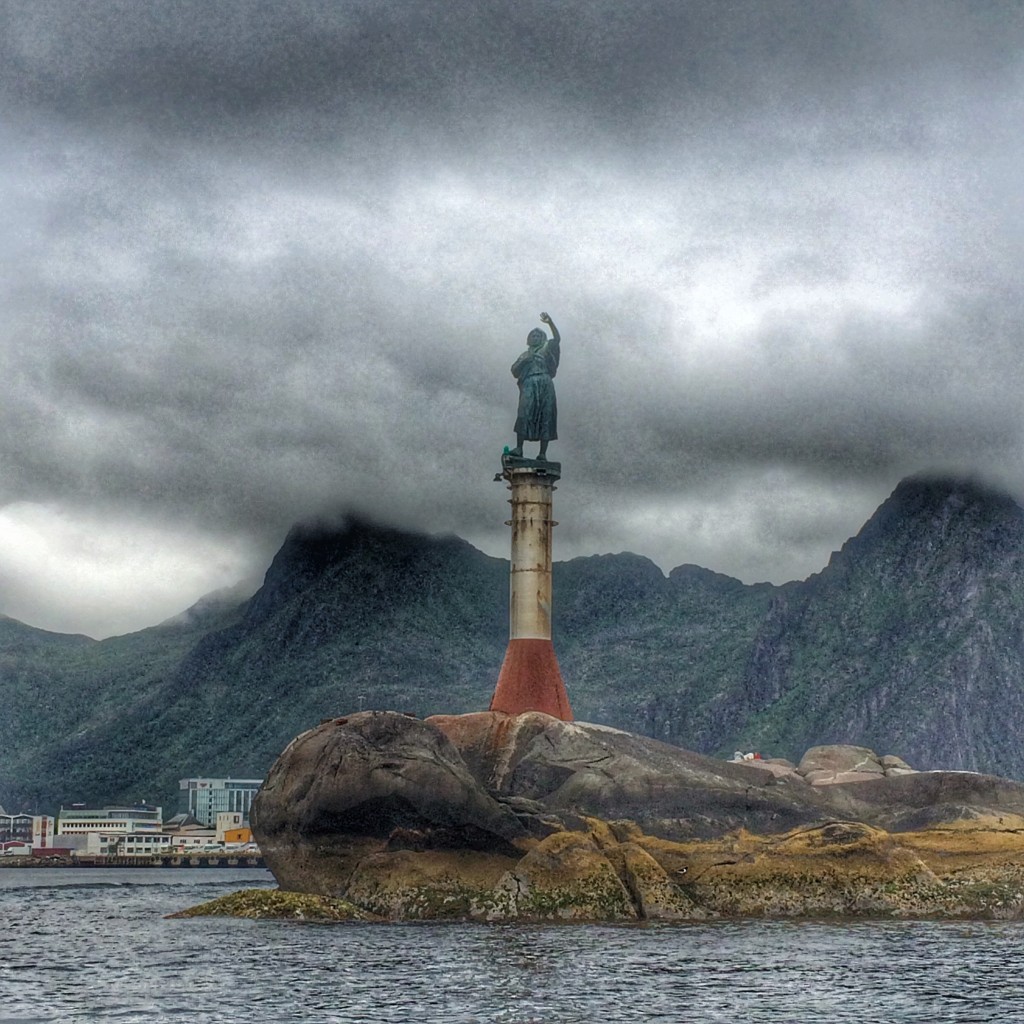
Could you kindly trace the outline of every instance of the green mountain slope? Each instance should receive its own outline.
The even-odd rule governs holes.
[[[101,644],[83,639],[82,664],[59,669],[40,663],[56,691],[82,692],[74,701],[82,715],[51,715],[23,689],[0,679],[5,698],[32,706],[27,713],[49,737],[48,742],[0,755],[0,792],[9,804],[48,807],[62,800],[151,799],[172,807],[177,801],[176,779],[190,775],[261,775],[292,736],[319,721],[365,705],[427,714],[439,710],[467,711],[486,703],[505,647],[507,563],[485,556],[457,538],[427,538],[353,522],[343,529],[300,527],[293,530],[268,571],[264,585],[252,599],[214,619],[185,616],[188,626],[161,627]],[[92,713],[87,709],[99,699],[118,708],[115,714]]]
[[[622,554],[578,559],[555,566],[553,634],[575,713],[579,719],[612,725],[713,753],[739,728],[737,693],[742,685],[751,646],[775,588],[770,585],[744,586],[740,581],[693,566],[678,567],[666,578],[652,562],[636,555]]]
[[[800,585],[789,585],[773,603],[758,636],[750,666],[746,694],[751,714],[743,734],[748,743],[799,751],[811,743],[855,739],[865,745],[897,751],[917,763],[1024,777],[1024,752],[1016,741],[1024,726],[1024,511],[1008,497],[973,483],[918,479],[903,482],[856,538],[848,542],[824,571]]]
[[[156,744],[147,722],[164,681],[171,678],[205,631],[222,627],[239,616],[239,606],[210,608],[186,622],[156,627],[99,642],[83,636],[67,636],[35,629],[10,619],[0,618],[0,791],[12,806],[47,809],[72,800],[150,800],[155,784],[151,765],[134,775],[123,773],[118,755],[121,748],[139,752],[140,758]],[[105,750],[102,738],[117,737]]]
[[[964,767],[1024,778],[1024,754],[1015,740],[1024,724],[1024,511],[1003,495],[962,480],[907,480],[822,572],[801,583],[751,586],[691,565],[665,576],[650,560],[631,554],[594,556],[555,565],[555,643],[576,715],[714,754],[738,747],[794,757],[816,742],[854,742],[901,754],[920,767]],[[51,808],[63,800],[148,799],[175,806],[177,778],[189,775],[261,775],[292,736],[322,719],[364,707],[388,708],[420,715],[486,708],[507,638],[507,562],[484,555],[459,539],[420,536],[352,521],[341,527],[298,527],[291,532],[257,593],[245,603],[206,602],[164,626],[101,642],[52,634],[0,618],[0,805]]]

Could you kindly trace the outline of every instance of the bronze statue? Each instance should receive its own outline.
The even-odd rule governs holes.
[[[540,320],[550,327],[553,336],[549,339],[543,329],[535,328],[528,335],[528,349],[512,364],[511,371],[518,382],[519,400],[515,430],[517,441],[516,446],[509,454],[516,457],[523,457],[523,441],[540,441],[538,461],[545,461],[549,441],[557,439],[557,405],[553,382],[559,362],[560,352],[560,334],[548,313],[540,313]]]

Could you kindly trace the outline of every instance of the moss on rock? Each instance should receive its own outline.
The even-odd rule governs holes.
[[[518,858],[475,851],[412,851],[379,852],[365,858],[354,871],[345,890],[346,897],[380,917],[394,920],[503,919],[509,915],[506,908],[508,900],[499,883],[516,864]]]
[[[380,920],[376,916],[344,899],[269,889],[248,889],[236,892],[167,916],[171,918],[186,918],[212,916],[258,919],[278,919],[312,921],[357,921]]]

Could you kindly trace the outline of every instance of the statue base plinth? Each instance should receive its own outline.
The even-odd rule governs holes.
[[[561,463],[538,459],[531,459],[507,454],[501,456],[502,472],[500,476],[510,480],[512,472],[530,471],[540,477],[546,477],[556,480],[560,479],[561,473]]]
[[[531,711],[540,711],[564,721],[573,721],[573,716],[553,645],[550,639],[510,639],[489,710],[515,714]]]

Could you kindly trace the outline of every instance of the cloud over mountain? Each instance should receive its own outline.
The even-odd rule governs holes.
[[[0,408],[0,519],[33,524],[43,557],[69,566],[64,581],[27,566],[14,530],[0,538],[0,609],[68,629],[98,606],[112,613],[91,632],[136,628],[261,565],[292,521],[348,508],[405,526],[454,531],[495,552],[503,550],[504,494],[487,485],[514,419],[515,389],[508,369],[542,309],[551,312],[565,339],[559,376],[560,554],[636,548],[667,567],[689,560],[751,580],[814,572],[908,471],[970,469],[1024,493],[1021,435],[1022,214],[1019,185],[1024,18],[1016,7],[925,4],[516,3],[238,3],[0,2],[0,189],[3,402]],[[57,522],[84,524],[107,551],[108,585],[86,593],[73,582],[90,556]],[[145,570],[162,548],[183,582],[158,598]],[[112,609],[128,590],[137,618]]]

